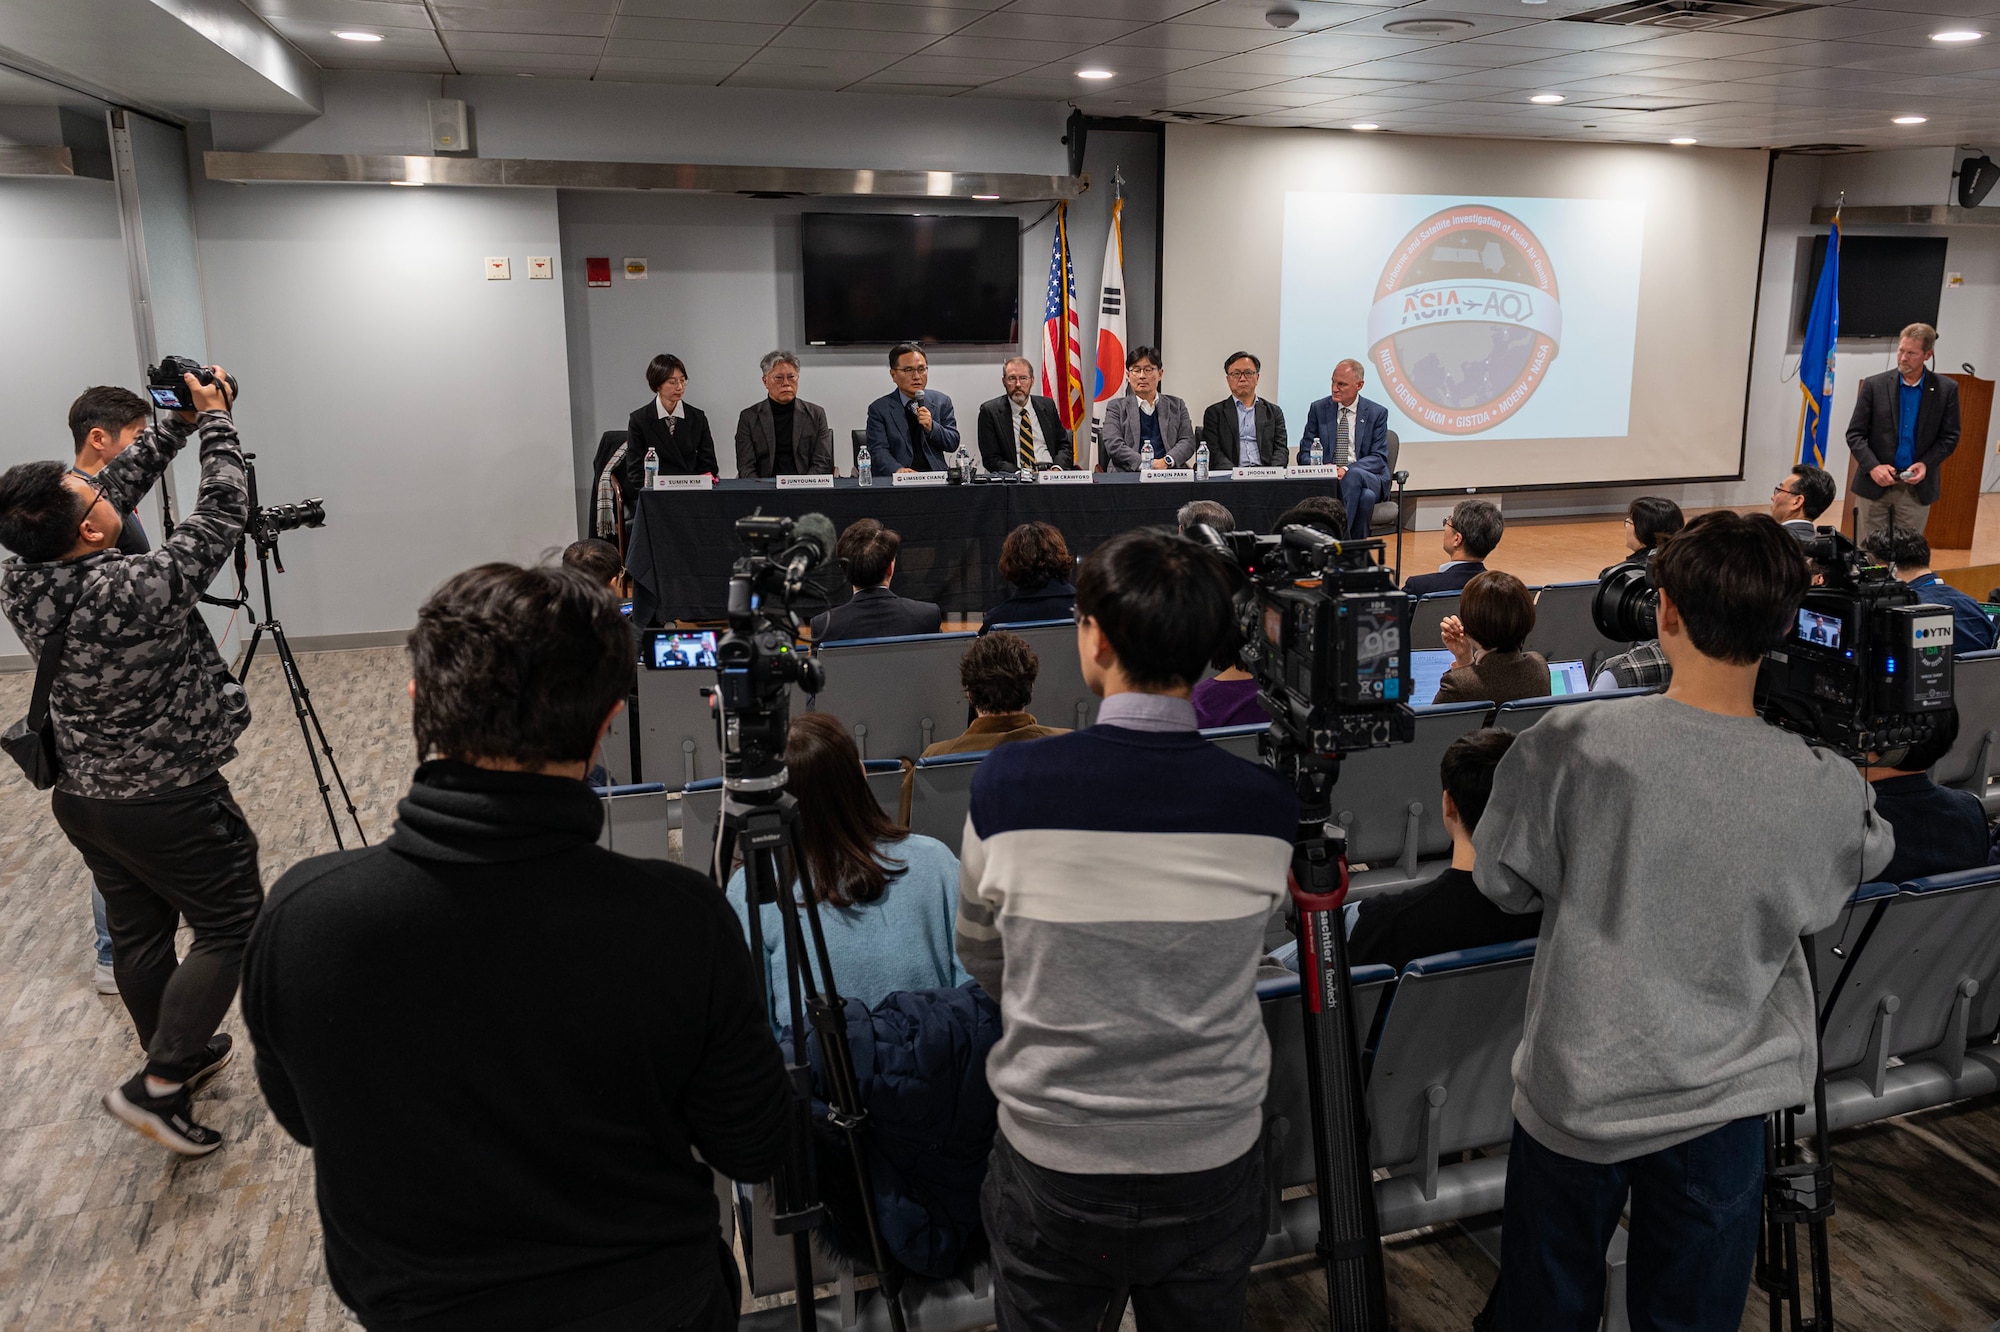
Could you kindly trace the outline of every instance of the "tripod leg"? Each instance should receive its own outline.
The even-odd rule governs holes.
[[[243,657],[241,669],[237,679],[238,685],[246,685],[251,666],[255,658],[258,647],[265,632],[264,623],[259,623],[254,626],[252,635]]]
[[[362,845],[368,844],[356,807],[338,767],[332,748],[312,703],[310,694],[280,623],[274,620],[269,623],[272,637],[286,670],[288,685],[292,690],[294,705],[300,716],[302,732],[310,752],[315,738],[341,795],[344,806]],[[327,785],[315,759],[315,775],[320,778],[320,790],[330,821],[335,824],[336,841],[339,842],[338,826]],[[311,732],[305,730],[309,721]]]

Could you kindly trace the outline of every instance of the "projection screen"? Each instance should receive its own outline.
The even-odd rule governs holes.
[[[1165,390],[1185,397],[1198,422],[1204,405],[1226,397],[1223,357],[1245,349],[1264,359],[1261,393],[1282,406],[1293,446],[1338,361],[1350,357],[1366,365],[1364,396],[1387,406],[1413,490],[1488,489],[1724,479],[1738,476],[1767,176],[1763,152],[1448,138],[1218,126],[1168,127],[1163,256]]]

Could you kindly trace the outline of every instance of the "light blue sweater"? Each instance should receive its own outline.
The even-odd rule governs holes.
[[[913,835],[901,841],[882,840],[876,844],[880,861],[904,863],[905,870],[891,878],[876,901],[843,908],[822,905],[820,915],[837,989],[844,998],[855,998],[871,1009],[891,993],[906,990],[955,987],[970,978],[957,959],[953,937],[959,882],[959,861],[949,848],[931,837]],[[767,990],[775,1030],[791,1024],[783,929],[779,906],[774,901],[761,907]],[[744,876],[740,867],[728,882],[727,896],[748,935]]]

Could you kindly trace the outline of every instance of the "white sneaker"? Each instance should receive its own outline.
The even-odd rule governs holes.
[[[101,995],[117,995],[119,991],[112,965],[100,962],[95,964],[94,973],[94,981],[96,992]]]

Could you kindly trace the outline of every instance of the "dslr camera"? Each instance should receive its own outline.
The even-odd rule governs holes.
[[[191,375],[205,387],[213,387],[218,382],[212,370],[187,357],[170,355],[163,358],[160,364],[147,368],[147,386],[149,397],[155,408],[162,410],[193,411],[195,407],[183,376]],[[234,376],[224,373],[227,401],[232,406],[240,391]]]

